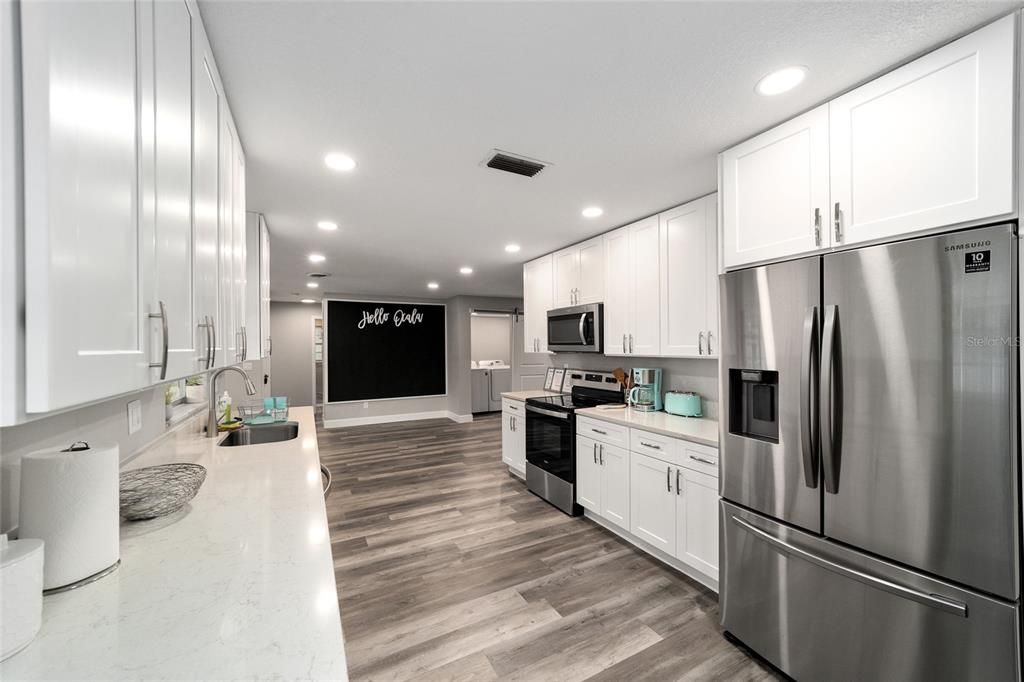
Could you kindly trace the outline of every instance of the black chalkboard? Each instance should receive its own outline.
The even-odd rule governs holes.
[[[337,300],[328,300],[326,316],[325,362],[327,377],[327,403],[446,395],[446,307],[442,304],[402,303]]]

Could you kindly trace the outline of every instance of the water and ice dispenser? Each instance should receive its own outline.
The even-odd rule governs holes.
[[[778,371],[738,369],[729,369],[729,432],[741,436],[779,443]]]

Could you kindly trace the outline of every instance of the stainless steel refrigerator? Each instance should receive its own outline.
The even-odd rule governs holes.
[[[1018,246],[1015,225],[1001,225],[812,257],[722,275],[721,591],[722,627],[742,642],[797,680],[1007,680],[1020,678],[1018,383]]]

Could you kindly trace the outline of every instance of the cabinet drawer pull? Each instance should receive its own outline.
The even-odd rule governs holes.
[[[660,446],[642,441],[639,442],[642,446],[657,450],[660,450],[661,448]]]
[[[705,464],[713,466],[717,464],[716,462],[703,458],[692,455],[689,455],[689,458],[694,461]]]
[[[603,435],[607,435],[607,432],[596,428],[593,428],[592,426],[591,430],[595,433]]]
[[[162,330],[162,342],[161,361],[156,363],[149,363],[149,367],[154,368],[160,368],[160,380],[165,380],[167,371],[169,342],[168,335],[168,322],[167,318],[166,307],[163,301],[158,301],[160,313],[149,313],[149,318],[160,318]]]

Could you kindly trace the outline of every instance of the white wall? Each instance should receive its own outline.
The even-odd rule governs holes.
[[[471,360],[475,362],[485,360],[499,360],[511,365],[512,316],[499,317],[480,316],[471,316]]]
[[[270,325],[273,353],[271,357],[271,387],[273,395],[288,397],[290,405],[308,406],[313,404],[313,320],[322,315],[322,308],[318,305],[287,302],[270,302]]]

